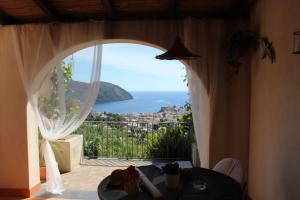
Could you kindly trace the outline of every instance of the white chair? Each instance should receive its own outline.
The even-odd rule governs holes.
[[[232,158],[225,158],[220,161],[214,166],[213,170],[219,172],[228,176],[229,176],[234,179],[239,183],[242,185],[243,183],[243,172],[241,164],[239,160]]]

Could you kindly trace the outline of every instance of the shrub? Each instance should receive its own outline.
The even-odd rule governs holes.
[[[84,155],[86,155],[90,158],[97,158],[99,153],[100,142],[99,137],[94,137],[96,138],[89,137],[88,139],[87,137],[85,141],[84,139]]]
[[[166,127],[165,131],[160,134],[158,134],[158,136],[157,140],[153,141],[153,145],[150,147],[149,151],[150,157],[163,158],[189,158],[190,156],[191,141],[189,132],[185,131],[183,131],[181,127],[177,126],[176,127],[172,126],[167,126],[169,127]]]

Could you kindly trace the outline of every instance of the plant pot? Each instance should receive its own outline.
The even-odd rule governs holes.
[[[40,180],[42,181],[46,181],[46,168],[47,167],[43,166],[41,167],[40,168]]]
[[[174,189],[178,188],[180,180],[180,174],[164,174],[165,182],[167,188]]]

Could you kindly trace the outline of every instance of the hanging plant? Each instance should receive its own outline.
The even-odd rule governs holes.
[[[241,60],[243,57],[248,56],[251,52],[251,51],[255,49],[258,43],[258,35],[253,32],[248,30],[246,31],[238,31],[232,34],[232,36],[226,41],[224,46],[226,51],[226,54],[227,62],[232,68],[232,72],[236,74],[238,74],[241,66],[243,64]]]
[[[268,37],[263,37],[261,38],[262,54],[262,59],[265,59],[267,56],[271,61],[271,63],[274,63],[276,61],[276,57],[275,50],[273,46],[272,42],[269,41]]]

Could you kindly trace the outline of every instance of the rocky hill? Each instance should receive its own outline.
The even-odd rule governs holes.
[[[97,103],[103,103],[117,101],[121,101],[126,100],[133,99],[133,96],[128,92],[122,88],[118,86],[111,83],[105,82],[101,82],[100,87],[100,91],[97,97],[96,102]],[[74,96],[77,98],[81,99],[84,97],[88,87],[87,83],[75,81],[73,81],[70,85],[69,95]]]

